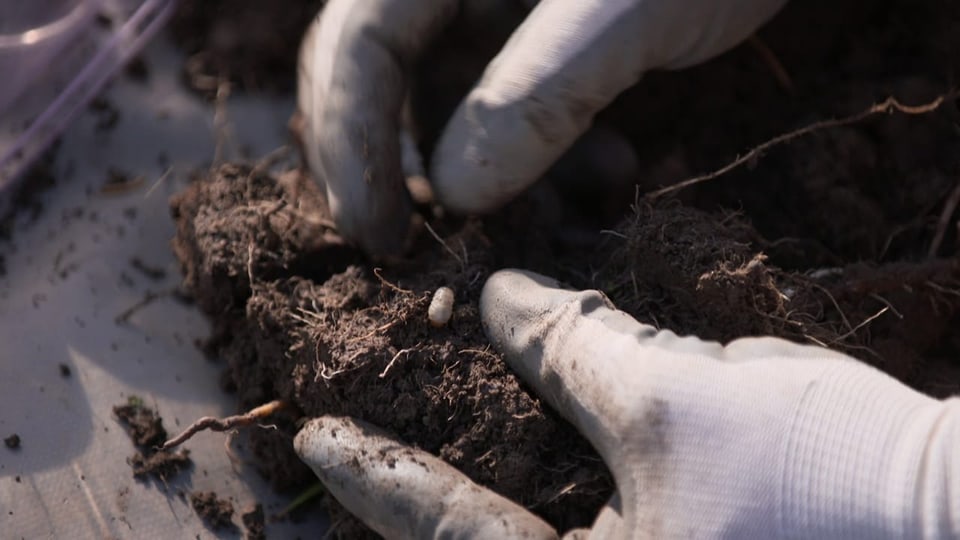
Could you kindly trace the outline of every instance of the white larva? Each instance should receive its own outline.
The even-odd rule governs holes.
[[[428,317],[431,324],[436,327],[441,327],[447,324],[452,315],[454,300],[454,291],[447,287],[440,287],[434,293],[428,309]]]

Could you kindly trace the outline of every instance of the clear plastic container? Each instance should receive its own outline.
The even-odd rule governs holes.
[[[175,0],[0,0],[0,109],[0,210],[4,209],[3,200],[25,171],[49,146],[82,108],[94,98],[106,82],[141,49],[169,18],[175,6]]]

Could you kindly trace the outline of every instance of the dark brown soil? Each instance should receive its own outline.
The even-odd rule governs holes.
[[[139,397],[131,396],[126,404],[114,406],[113,411],[122,424],[135,445],[144,448],[160,447],[167,439],[167,432],[163,426],[162,419],[151,408],[147,407]]]
[[[115,406],[113,411],[136,447],[138,451],[127,460],[133,471],[134,477],[138,479],[155,478],[164,484],[183,470],[189,469],[192,465],[188,449],[175,452],[158,449],[167,439],[167,432],[163,426],[162,419],[154,410],[146,406],[140,397],[130,396],[126,404]]]
[[[299,415],[348,414],[376,424],[454,464],[474,480],[524,504],[562,530],[589,524],[612,491],[607,471],[583,439],[525,389],[486,342],[477,313],[477,296],[489,273],[505,266],[523,267],[606,292],[622,310],[659,327],[723,341],[746,335],[774,335],[840,349],[938,397],[960,393],[960,259],[956,209],[942,217],[949,193],[960,183],[960,113],[954,100],[925,115],[882,115],[853,125],[819,132],[771,150],[749,166],[665,200],[644,201],[642,193],[720,167],[758,143],[816,120],[855,113],[892,94],[909,103],[922,103],[948,90],[960,71],[960,5],[942,0],[867,2],[841,0],[828,4],[793,2],[760,35],[760,45],[745,45],[709,63],[680,73],[653,73],[598,120],[624,134],[636,151],[641,169],[635,183],[598,194],[547,181],[499,213],[483,220],[432,220],[446,246],[423,234],[406,260],[380,270],[340,240],[330,225],[322,196],[310,180],[293,171],[276,178],[239,163],[207,172],[171,202],[177,229],[174,248],[183,268],[185,288],[215,323],[208,351],[229,363],[225,383],[239,393],[243,410],[279,397],[296,405]],[[281,488],[294,488],[311,476],[292,453],[296,415],[280,420],[281,431],[250,431],[264,472]],[[455,289],[457,302],[450,325],[436,330],[425,319],[430,294],[441,284]],[[448,91],[470,77],[458,71],[434,84]],[[781,82],[761,49],[770,50],[791,81]],[[579,173],[595,186],[590,170]]]
[[[21,445],[21,439],[18,434],[14,433],[4,438],[4,444],[8,449],[15,450],[19,450]]]
[[[218,499],[215,492],[196,492],[189,494],[190,502],[195,511],[209,528],[216,530],[236,527],[232,521],[234,510],[232,503],[224,499]]]
[[[182,471],[189,469],[192,465],[192,461],[189,456],[190,451],[185,449],[174,452],[165,450],[151,452],[137,451],[128,461],[133,471],[133,476],[138,479],[154,478],[164,483],[175,477]]]
[[[261,504],[257,504],[241,514],[241,518],[245,531],[245,540],[266,540],[265,523],[265,515]]]

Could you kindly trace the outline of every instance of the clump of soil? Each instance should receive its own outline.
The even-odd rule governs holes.
[[[245,538],[248,540],[266,540],[265,523],[265,518],[263,508],[261,504],[257,504],[241,514],[241,518],[245,531]]]
[[[167,438],[167,432],[163,426],[162,419],[151,408],[147,407],[139,397],[131,396],[126,404],[114,406],[113,411],[123,425],[134,444],[139,447],[149,448],[161,446]]]
[[[214,530],[219,530],[225,528],[236,528],[232,521],[234,510],[232,503],[228,500],[218,498],[216,492],[194,492],[190,494],[190,502],[195,511],[201,518],[208,527]]]
[[[133,471],[134,478],[143,479],[150,477],[166,482],[193,464],[189,456],[189,450],[184,449],[176,452],[163,450],[154,452],[140,450],[130,457],[128,461]]]
[[[173,246],[186,272],[184,284],[207,313],[217,313],[216,351],[230,364],[230,376],[244,404],[258,405],[275,396],[297,405],[304,416],[327,414],[349,415],[387,428],[406,441],[444,458],[476,481],[526,505],[564,529],[589,524],[611,492],[610,479],[601,461],[579,434],[527,392],[485,339],[476,303],[486,277],[496,266],[481,226],[472,222],[446,238],[447,245],[458,246],[465,253],[456,260],[433,240],[423,246],[418,257],[382,272],[368,265],[358,252],[346,248],[330,228],[327,209],[315,183],[294,171],[278,180],[246,165],[225,165],[174,198],[172,205],[179,232]],[[312,477],[292,452],[289,437],[268,433],[251,432],[256,453],[276,483],[286,485]],[[426,319],[432,292],[441,285],[452,287],[458,297],[448,326],[435,329]]]
[[[857,262],[799,273],[775,267],[750,239],[758,234],[737,216],[718,217],[670,202],[658,206],[642,205],[613,238],[608,239],[600,251],[610,250],[605,264],[595,274],[594,286],[606,292],[618,307],[643,321],[684,334],[725,342],[744,336],[771,335],[837,349],[879,368],[919,390],[940,397],[960,393],[960,345],[953,332],[960,320],[960,264],[958,256],[881,264]]]
[[[141,479],[152,477],[164,483],[192,465],[188,449],[175,452],[159,449],[167,439],[167,432],[163,426],[162,419],[154,410],[146,406],[140,397],[131,396],[125,404],[113,407],[113,412],[124,427],[131,440],[138,449],[136,453],[128,459],[135,478]]]

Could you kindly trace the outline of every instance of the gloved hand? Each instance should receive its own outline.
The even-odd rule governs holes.
[[[480,213],[495,209],[528,187],[589,127],[595,114],[649,70],[682,68],[705,60],[736,45],[772,16],[787,0],[543,0],[532,10],[454,113],[434,152],[429,174],[438,201],[451,212]],[[400,118],[410,68],[429,43],[455,19],[481,16],[534,0],[330,0],[303,40],[298,75],[298,111],[301,121],[301,141],[306,160],[316,179],[325,183],[331,210],[341,234],[373,255],[396,254],[408,229],[411,207],[401,171]]]
[[[651,328],[614,309],[601,293],[565,291],[553,280],[531,273],[509,270],[492,275],[483,290],[480,307],[486,333],[514,370],[592,443],[612,472],[618,491],[587,534],[596,538],[652,537],[817,538],[942,538],[960,533],[960,399],[940,401],[919,394],[880,372],[839,353],[773,338],[744,338],[724,346]],[[375,530],[389,538],[467,537],[556,537],[553,529],[520,507],[476,485],[438,459],[393,440],[365,424],[345,418],[324,417],[310,421],[294,440],[297,452],[341,503]]]

